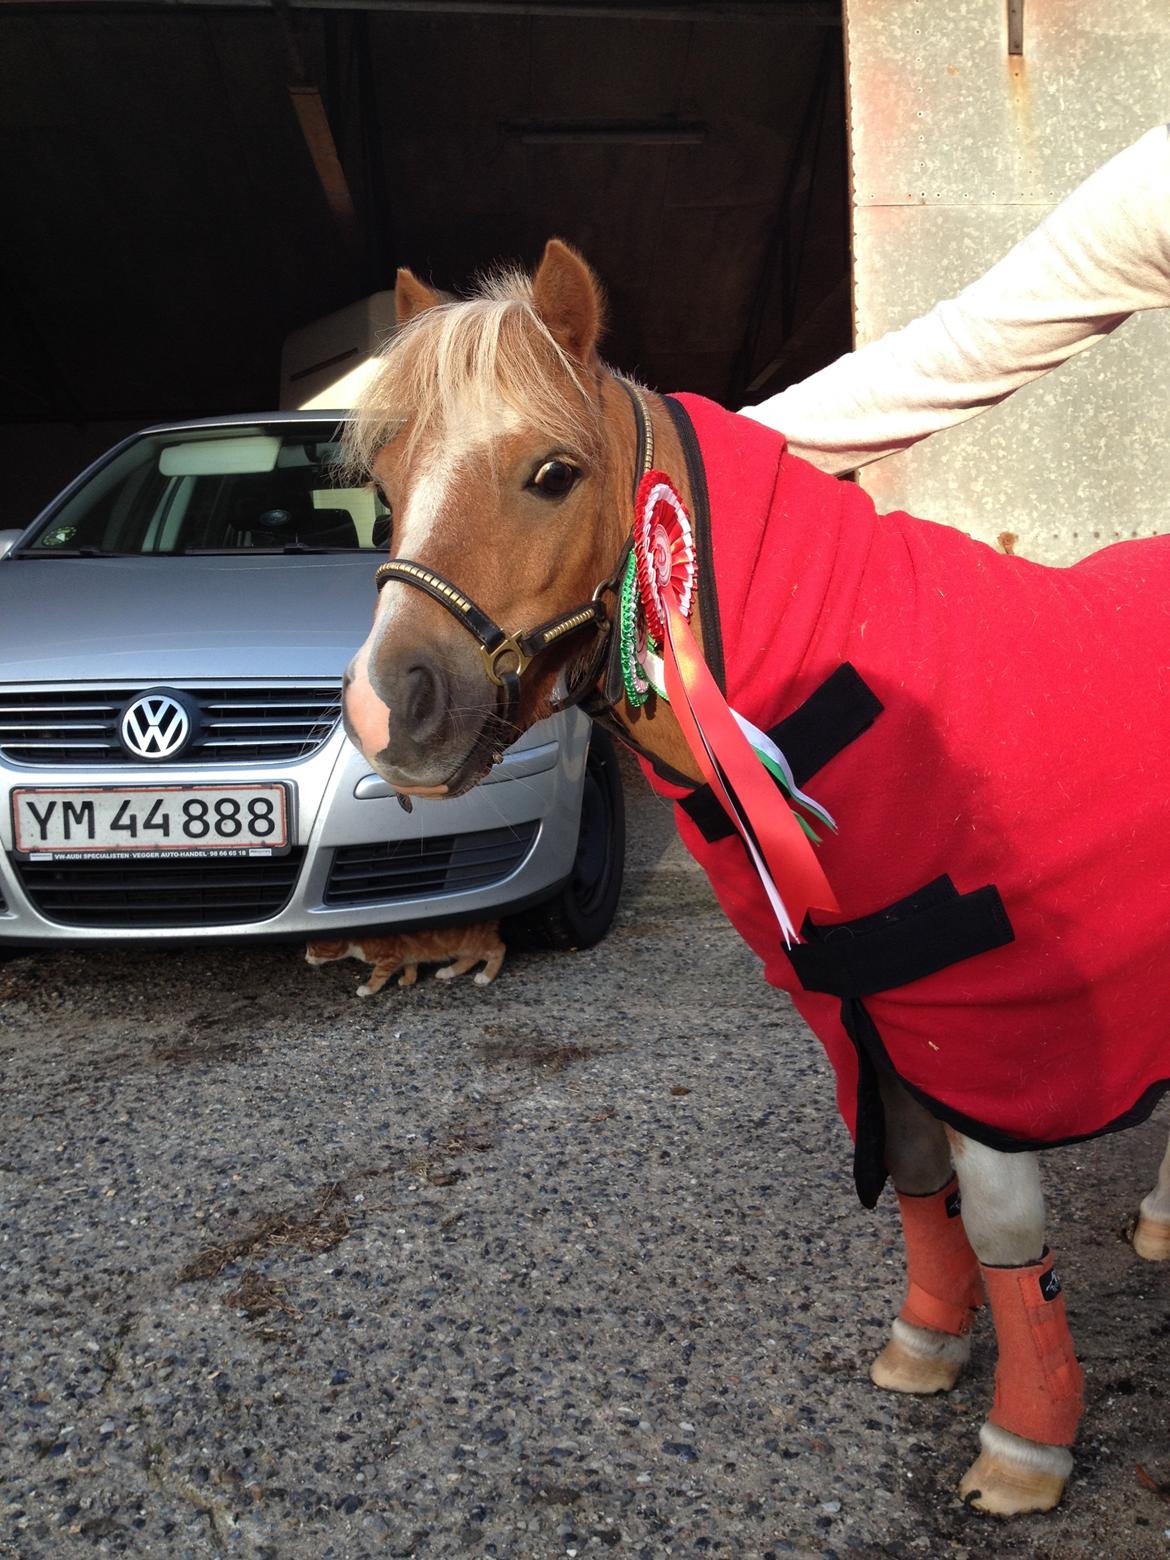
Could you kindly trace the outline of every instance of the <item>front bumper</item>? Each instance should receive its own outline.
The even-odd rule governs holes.
[[[460,798],[438,802],[416,801],[408,815],[338,728],[321,748],[303,760],[263,767],[219,765],[105,768],[0,766],[0,945],[77,945],[100,941],[132,942],[326,938],[355,930],[493,917],[546,898],[569,876],[576,852],[588,734],[586,718],[573,711],[533,727],[482,784]],[[257,863],[245,859],[102,863],[32,862],[14,856],[10,791],[19,786],[174,785],[255,782],[258,778],[288,782],[294,788],[294,845],[288,856]]]

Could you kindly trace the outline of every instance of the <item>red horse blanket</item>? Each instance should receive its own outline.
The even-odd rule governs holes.
[[[843,913],[806,925],[803,944],[788,955],[744,847],[711,800],[647,771],[654,788],[675,800],[679,830],[732,921],[823,1042],[837,1074],[839,1108],[858,1141],[858,1190],[871,1202],[884,1176],[876,1073],[888,1065],[939,1116],[996,1148],[1021,1149],[1078,1140],[1142,1119],[1170,1077],[1170,843],[1170,537],[1119,543],[1070,568],[1051,568],[1000,554],[952,529],[896,513],[878,516],[866,494],[790,456],[776,433],[693,396],[677,397],[671,411],[693,453],[700,612],[707,658],[733,708],[776,736],[804,784],[840,826],[819,849]]]

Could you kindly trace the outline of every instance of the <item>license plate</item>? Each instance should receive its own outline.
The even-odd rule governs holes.
[[[18,789],[12,793],[14,842],[17,854],[33,859],[53,859],[82,855],[96,858],[241,855],[269,856],[288,852],[290,830],[288,786],[276,785],[55,788]]]

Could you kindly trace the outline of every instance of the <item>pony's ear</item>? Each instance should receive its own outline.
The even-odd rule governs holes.
[[[549,240],[533,279],[533,293],[536,312],[559,345],[576,361],[585,364],[593,358],[603,326],[604,305],[601,287],[591,268],[575,250],[560,239]]]
[[[432,289],[417,279],[409,269],[401,268],[397,270],[395,290],[395,309],[397,325],[404,325],[417,314],[437,304],[440,300],[439,295]]]

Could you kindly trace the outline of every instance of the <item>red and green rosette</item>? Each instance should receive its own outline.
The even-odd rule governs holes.
[[[789,766],[773,741],[729,707],[705,663],[689,624],[695,597],[696,554],[692,527],[680,495],[664,472],[651,470],[642,477],[635,499],[632,568],[627,570],[620,610],[621,653],[627,698],[633,707],[643,704],[658,680],[702,774],[743,839],[787,946],[796,941],[806,913],[814,908],[836,913],[838,905],[813,849],[815,835],[806,820],[778,796],[773,775],[794,799],[831,827],[832,818],[795,787]],[[649,662],[657,663],[661,678],[650,679]]]
[[[648,635],[658,644],[663,643],[665,632],[664,592],[669,590],[681,615],[689,620],[694,600],[695,551],[692,527],[683,502],[670,480],[664,473],[652,470],[642,478],[635,500],[635,555],[639,592]]]

